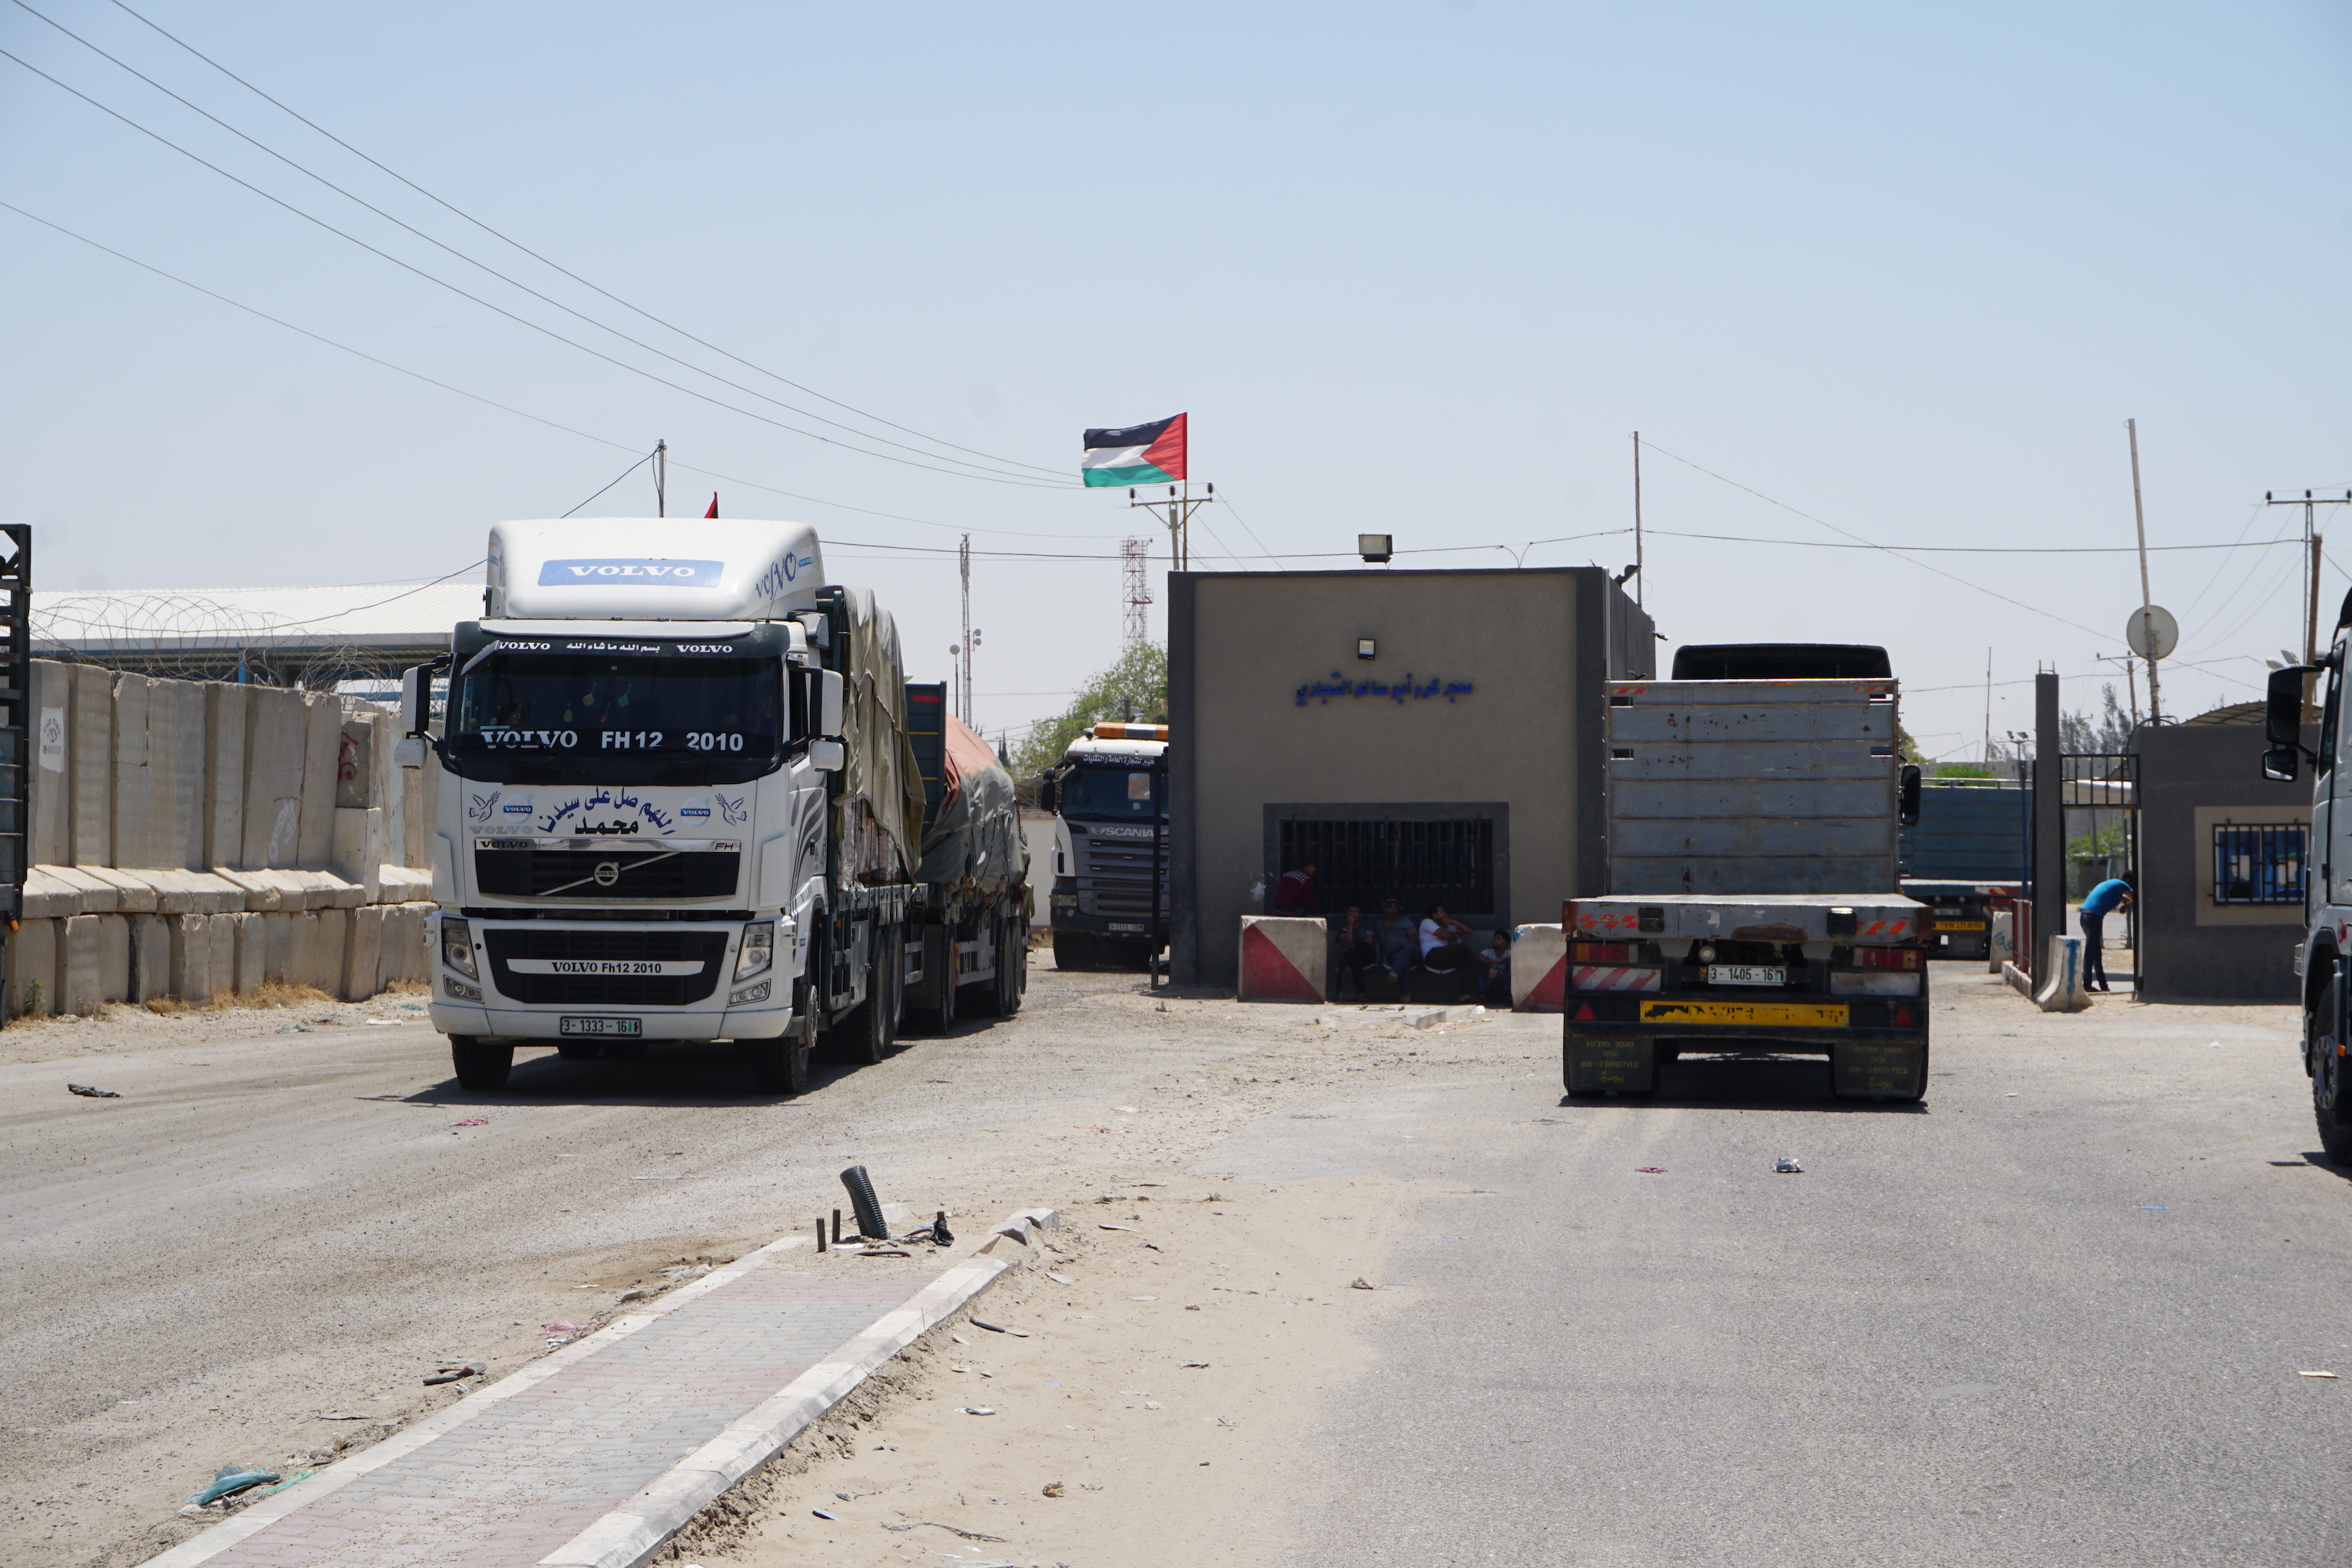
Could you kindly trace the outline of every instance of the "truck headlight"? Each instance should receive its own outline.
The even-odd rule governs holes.
[[[739,981],[768,969],[772,964],[775,927],[772,921],[750,923],[744,929],[735,977]]]
[[[445,918],[440,923],[442,952],[445,963],[470,978],[479,978],[471,945],[469,921]]]

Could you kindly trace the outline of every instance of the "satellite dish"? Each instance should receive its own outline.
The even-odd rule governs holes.
[[[2151,661],[2168,657],[2177,646],[2179,638],[2178,623],[2170,613],[2160,606],[2150,605],[2132,613],[2128,620],[2126,634],[2127,644],[2134,654]]]

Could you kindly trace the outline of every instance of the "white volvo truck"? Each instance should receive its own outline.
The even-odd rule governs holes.
[[[447,660],[409,671],[404,689],[410,761],[432,745],[443,764],[434,854],[433,1025],[450,1037],[457,1078],[469,1090],[503,1087],[518,1045],[552,1046],[565,1056],[639,1055],[652,1040],[736,1042],[764,1092],[798,1091],[820,1037],[853,1060],[877,1060],[893,1047],[908,992],[948,994],[937,1014],[1011,1012],[1026,974],[1020,876],[1004,900],[957,904],[948,975],[924,973],[931,889],[917,879],[927,817],[894,622],[865,591],[826,584],[817,534],[802,523],[704,520],[592,519],[501,522],[490,531],[483,619],[456,626]],[[447,672],[447,702],[437,733],[428,725],[427,699],[436,669]]]
[[[2302,1056],[2311,1089],[2318,1138],[2331,1161],[2352,1164],[2352,844],[2343,843],[2352,826],[2352,810],[2337,811],[2335,797],[2347,791],[2340,758],[2352,748],[2343,723],[2347,661],[2352,661],[2352,595],[2347,595],[2326,655],[2315,664],[2273,670],[2266,689],[2264,778],[2291,783],[2307,760],[2314,771],[2309,826],[2298,835],[2292,825],[2244,834],[2235,865],[2216,867],[2217,883],[2225,872],[2252,898],[2277,900],[2301,892],[2306,930],[2293,956],[2303,1001]],[[2308,728],[2313,697],[2318,697],[2316,750]],[[2346,847],[2346,876],[2335,873],[2336,848]],[[2311,690],[2313,679],[2325,677],[2324,689]]]

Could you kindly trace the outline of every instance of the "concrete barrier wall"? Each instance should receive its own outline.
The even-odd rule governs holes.
[[[1511,974],[1514,1010],[1553,1012],[1563,1010],[1565,994],[1567,942],[1562,925],[1537,923],[1518,926],[1513,940]]]
[[[1322,918],[1242,915],[1237,1000],[1244,1002],[1286,1002],[1320,1003],[1326,999],[1328,936],[1327,923]]]
[[[308,984],[351,1000],[424,976],[432,806],[438,789],[438,762],[410,771],[394,762],[396,716],[331,693],[157,679],[40,659],[31,667],[35,755],[27,771],[29,868],[19,929],[6,937],[5,1012],[89,1012],[105,1004],[173,996],[195,1004],[277,984]]]

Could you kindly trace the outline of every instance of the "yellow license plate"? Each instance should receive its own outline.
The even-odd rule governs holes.
[[[1961,921],[1939,920],[1935,922],[1935,930],[1941,931],[1980,931],[1988,929],[1988,922],[1980,921]]]
[[[1849,1021],[1849,1008],[1844,1005],[1747,1002],[1687,1002],[1659,1000],[1643,1002],[1639,1016],[1642,1023],[1755,1026],[1845,1026]]]

